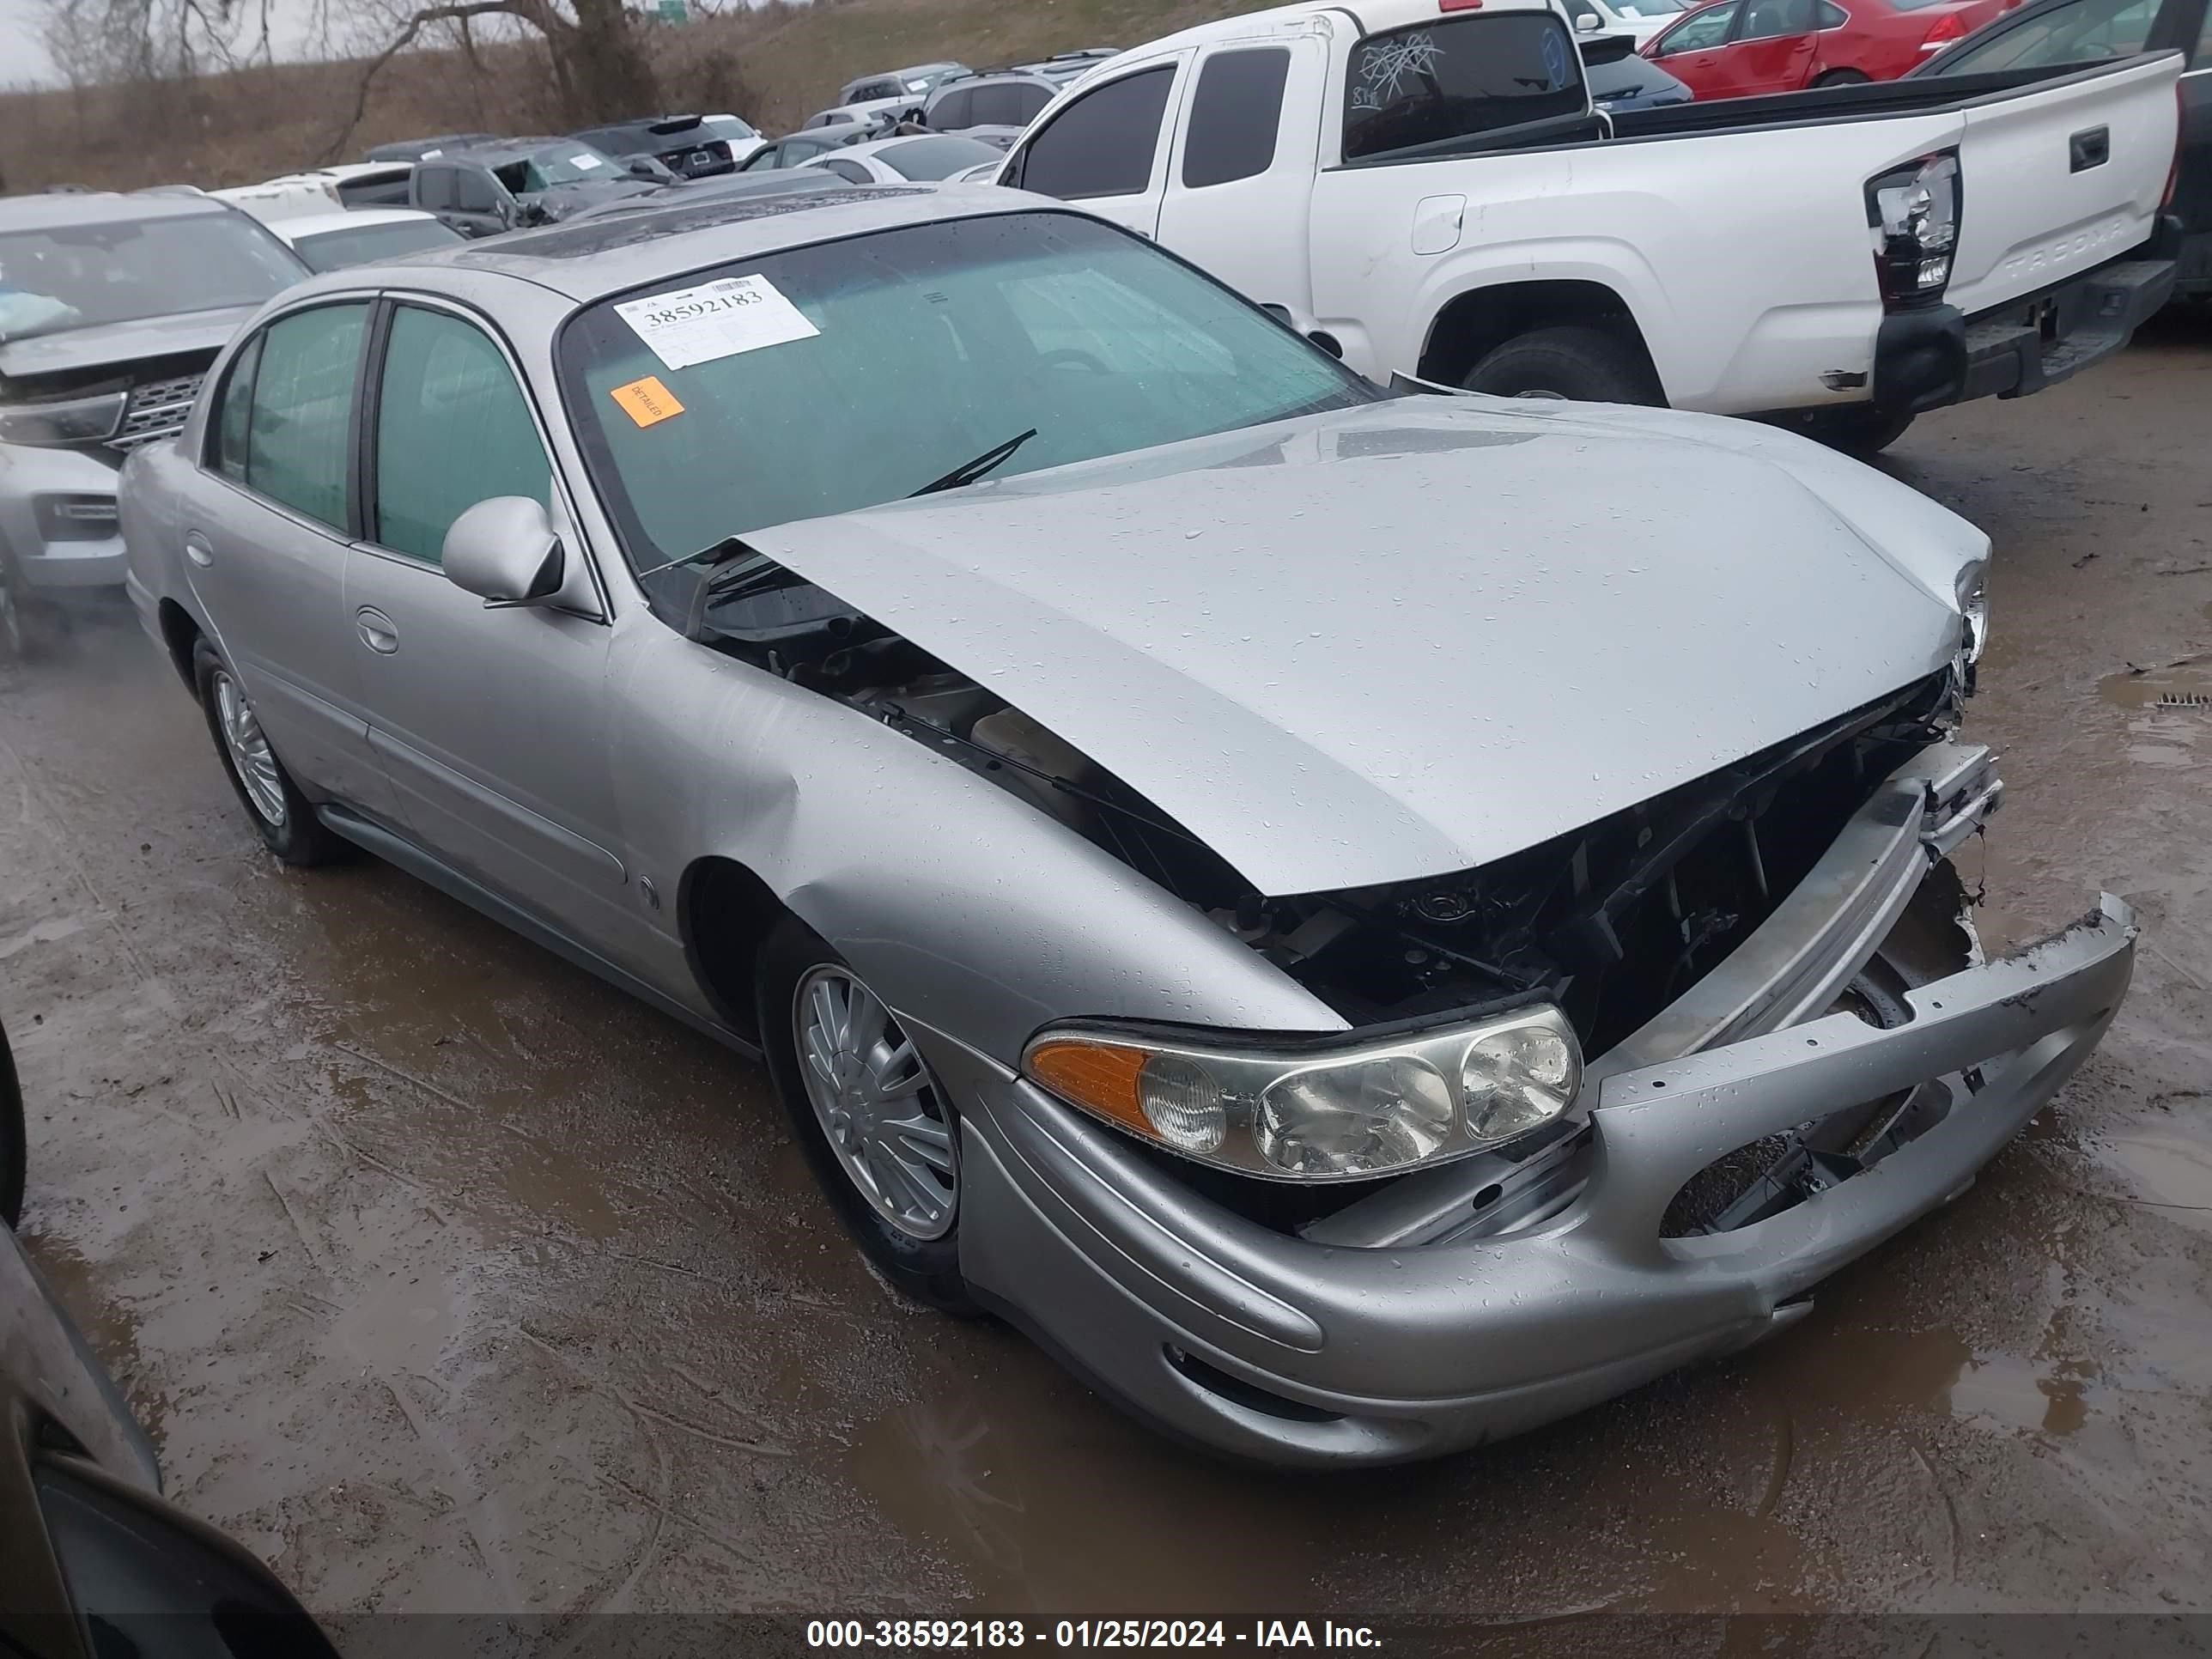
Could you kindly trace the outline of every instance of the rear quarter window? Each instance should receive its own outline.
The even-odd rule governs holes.
[[[1557,17],[1545,10],[1471,17],[1390,31],[1362,40],[1350,52],[1345,105],[1344,155],[1349,161],[1437,145],[1513,126],[1586,112],[1587,99],[1575,45]]]
[[[1197,188],[1233,181],[1266,173],[1273,163],[1291,57],[1286,47],[1222,51],[1207,58],[1200,71],[1188,115],[1182,177],[1185,187]]]

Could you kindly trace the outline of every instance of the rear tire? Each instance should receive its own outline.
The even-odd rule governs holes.
[[[1484,356],[1461,382],[1466,390],[1506,397],[1555,398],[1577,401],[1654,405],[1665,401],[1648,368],[1631,346],[1601,329],[1582,326],[1559,326],[1536,330],[1505,342]]]
[[[286,865],[307,868],[332,861],[348,854],[350,845],[324,825],[262,733],[242,684],[211,644],[204,637],[195,640],[193,653],[194,683],[221,762],[252,823],[269,850]]]
[[[819,1042],[823,1006],[848,1008],[874,994],[829,945],[794,919],[786,918],[763,945],[757,976],[758,1026],[772,1079],[823,1194],[870,1262],[902,1292],[939,1310],[965,1317],[979,1313],[959,1269],[958,1115],[915,1056],[896,1061],[907,1042],[892,1014],[878,1001],[867,1019],[878,1028],[848,1043]],[[868,1133],[868,1100],[896,1097],[908,1103],[895,1109],[898,1119],[923,1126],[927,1153],[902,1160],[914,1174],[901,1181],[892,1170],[878,1182],[863,1142],[872,1151],[884,1146],[883,1135]],[[864,1081],[871,1056],[889,1062],[880,1073],[905,1078],[909,1085],[868,1097]],[[942,1203],[938,1213],[927,1216],[908,1203],[903,1220],[889,1213],[917,1191]]]

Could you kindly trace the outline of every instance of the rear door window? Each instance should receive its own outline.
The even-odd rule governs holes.
[[[349,532],[352,413],[368,307],[366,302],[319,307],[280,318],[264,332],[247,420],[246,477],[249,488],[343,534]]]
[[[1030,143],[1022,165],[1022,187],[1066,200],[1141,194],[1148,188],[1176,66],[1166,63],[1110,82],[1073,100]]]
[[[457,195],[454,180],[456,170],[451,167],[424,166],[418,170],[416,185],[420,205],[429,210],[452,210],[457,205]]]
[[[1344,155],[1348,161],[1438,145],[1529,123],[1587,112],[1587,98],[1575,45],[1561,21],[1548,10],[1472,16],[1382,33],[1362,40],[1350,52],[1345,105]]]
[[[930,112],[931,125],[941,131],[953,131],[975,124],[970,111],[975,94],[972,90],[962,89],[945,93],[937,102]]]
[[[1196,188],[1230,182],[1265,173],[1273,163],[1291,57],[1286,47],[1218,52],[1206,60],[1192,94],[1181,178],[1185,187]]]

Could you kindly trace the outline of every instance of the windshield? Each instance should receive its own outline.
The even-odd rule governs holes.
[[[385,258],[458,245],[466,239],[434,219],[428,218],[346,228],[298,237],[294,248],[313,270],[327,271]]]
[[[271,234],[240,214],[227,212],[0,233],[0,341],[91,326],[259,303],[301,279],[301,267]]]
[[[523,160],[501,166],[493,171],[501,185],[516,196],[537,193],[557,185],[602,181],[621,175],[621,171],[601,152],[579,143],[541,149]]]
[[[593,476],[640,570],[683,557],[734,534],[902,499],[1030,428],[1037,433],[994,472],[996,478],[1369,401],[1380,395],[1340,365],[1215,283],[1123,232],[1070,214],[1027,213],[929,223],[787,252],[675,277],[630,299],[599,301],[564,328],[557,347],[564,396]],[[701,293],[710,284],[740,276],[750,300]]]

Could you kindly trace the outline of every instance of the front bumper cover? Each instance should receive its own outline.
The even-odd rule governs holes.
[[[933,1033],[917,1034],[963,1111],[962,1267],[974,1291],[1120,1402],[1170,1431],[1249,1460],[1318,1467],[1427,1457],[1528,1429],[1613,1396],[1688,1361],[1744,1348],[1802,1316],[1819,1282],[1962,1190],[2089,1054],[2129,985],[2137,928],[2128,906],[2107,895],[2095,912],[2027,951],[1935,980],[1907,994],[1911,1018],[1886,1030],[1843,1012],[1602,1077],[1577,1190],[1517,1231],[1369,1249],[1270,1231],[1196,1195],[1112,1133],[966,1048]],[[1884,1096],[1932,1085],[1948,1090],[1947,1112],[1872,1168],[1753,1225],[1692,1237],[1662,1237],[1662,1217],[1690,1177],[1729,1152]]]

